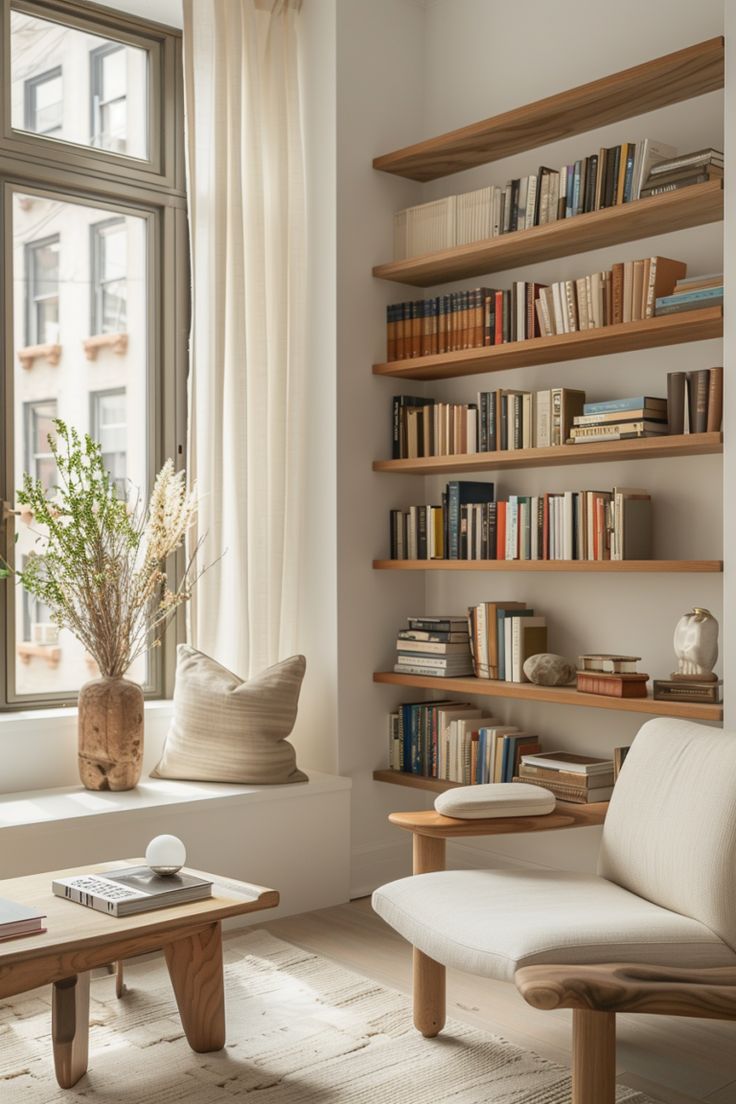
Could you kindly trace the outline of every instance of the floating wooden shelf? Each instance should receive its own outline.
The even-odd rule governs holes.
[[[374,771],[372,776],[374,780],[412,788],[425,790],[437,793],[441,793],[463,784],[453,782],[426,777],[389,769]]]
[[[723,218],[723,180],[715,180],[614,207],[460,246],[374,267],[373,276],[418,287],[425,287],[514,268],[718,221]]]
[[[717,37],[444,134],[375,158],[373,168],[422,182],[435,179],[638,115],[722,88],[724,83],[724,46],[722,37]]]
[[[681,703],[665,701],[655,701],[650,697],[639,699],[622,699],[582,693],[571,687],[562,688],[538,686],[530,683],[513,683],[469,677],[461,678],[444,678],[385,672],[376,672],[373,677],[375,682],[416,688],[431,691],[486,697],[496,697],[620,711],[712,721],[717,722],[722,721],[723,711],[720,705]]]
[[[373,471],[429,476],[434,475],[583,464],[715,454],[723,452],[723,440],[721,432],[712,432],[618,441],[515,450],[508,450],[448,456],[437,456],[411,459],[379,460],[373,462]]]
[[[606,355],[720,337],[723,332],[723,313],[721,307],[710,307],[681,313],[583,331],[408,359],[373,365],[373,374],[403,379],[430,380],[452,378]]]
[[[463,572],[474,571],[504,573],[577,573],[586,574],[595,573],[618,574],[643,573],[661,574],[678,573],[721,573],[723,569],[723,560],[635,560],[613,561],[563,560],[404,560],[378,559],[373,561],[373,568],[380,570],[419,571],[448,571]]]

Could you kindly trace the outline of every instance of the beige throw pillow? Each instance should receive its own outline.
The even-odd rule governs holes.
[[[298,700],[306,663],[304,656],[294,656],[270,667],[248,681],[244,681],[207,655],[188,645],[178,645],[174,698],[174,715],[159,764],[151,774],[155,778],[267,785],[306,781],[308,777],[297,768],[294,747],[286,741],[296,721]]]

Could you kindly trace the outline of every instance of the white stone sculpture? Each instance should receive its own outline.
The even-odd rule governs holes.
[[[718,657],[718,622],[706,608],[694,607],[692,611],[686,614],[678,621],[674,635],[674,648],[678,663],[677,669],[673,674],[673,678],[696,678],[702,680],[717,680],[713,670]]]

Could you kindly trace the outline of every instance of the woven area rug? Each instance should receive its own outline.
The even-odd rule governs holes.
[[[220,1054],[193,1054],[183,1035],[165,967],[159,959],[132,965],[125,970],[129,991],[117,1002],[112,977],[93,977],[89,1072],[73,1090],[58,1089],[52,1069],[48,991],[42,990],[0,1003],[0,1104],[54,1104],[79,1100],[110,1104],[224,1104],[245,1099],[258,1104],[539,1104],[570,1104],[570,1084],[567,1072],[533,1054],[453,1021],[437,1040],[425,1040],[413,1030],[408,998],[259,930],[226,941],[228,1045]],[[622,1089],[618,1100],[634,1104],[653,1104],[640,1093]]]

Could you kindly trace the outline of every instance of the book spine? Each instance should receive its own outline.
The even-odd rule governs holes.
[[[714,367],[709,370],[708,405],[706,431],[711,432],[717,432],[721,429],[723,405],[723,367]]]
[[[682,372],[670,372],[667,376],[667,397],[668,435],[679,435],[684,433],[685,429],[684,417],[685,413],[685,400],[686,374]]]

